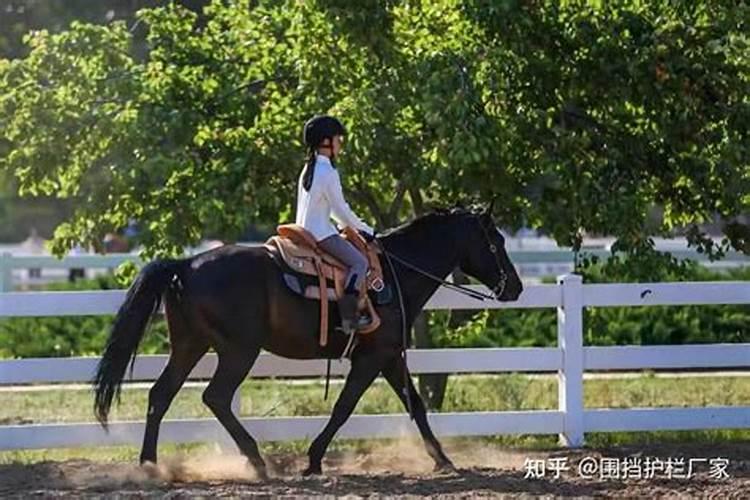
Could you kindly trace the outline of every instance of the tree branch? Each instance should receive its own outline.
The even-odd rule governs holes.
[[[278,78],[264,79],[260,79],[245,83],[228,91],[214,99],[214,101],[222,101],[227,98],[237,93],[248,89],[252,89],[252,92],[256,93],[261,90],[267,84],[274,81],[281,81],[289,78],[287,77],[276,77]]]
[[[388,219],[387,224],[392,225],[396,223],[396,219],[399,211],[403,203],[403,201],[407,188],[406,182],[402,179],[397,182],[397,186],[396,195],[393,200],[387,212],[386,216]]]
[[[410,187],[408,190],[413,205],[414,211],[416,216],[422,215],[424,211],[424,205],[422,196],[418,188],[414,187]]]
[[[378,225],[382,227],[385,227],[387,223],[385,216],[376,200],[369,190],[358,188],[352,191],[352,195],[360,202],[365,204],[368,207],[375,218]]]

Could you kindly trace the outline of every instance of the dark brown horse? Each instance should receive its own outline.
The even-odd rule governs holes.
[[[284,357],[300,359],[340,357],[347,340],[337,329],[329,332],[329,344],[324,350],[318,346],[319,303],[294,294],[285,285],[280,267],[264,247],[225,246],[184,260],[156,260],[145,266],[129,290],[117,314],[108,342],[94,379],[96,416],[105,428],[113,397],[118,396],[128,363],[134,356],[151,316],[158,311],[163,296],[171,347],[168,363],[150,391],[145,432],[140,462],[156,462],[158,433],[162,418],[193,366],[212,347],[219,359],[216,371],[202,398],[262,478],[267,472],[256,442],[231,411],[232,396],[263,349]],[[421,217],[379,237],[382,248],[392,257],[391,264],[382,260],[386,281],[395,285],[394,272],[403,298],[377,308],[383,323],[377,331],[362,338],[351,355],[351,368],[327,425],[310,446],[308,474],[321,473],[321,461],[333,436],[349,417],[364,392],[381,372],[403,403],[409,406],[426,446],[438,469],[454,469],[429,426],[424,405],[409,376],[402,355],[405,331],[410,331],[413,321],[444,278],[457,267],[487,285],[501,301],[517,300],[523,286],[504,248],[504,238],[496,228],[488,210],[481,213],[462,210],[436,212]],[[332,325],[339,324],[336,308],[332,307]]]

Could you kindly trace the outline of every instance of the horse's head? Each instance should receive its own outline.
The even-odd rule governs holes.
[[[460,254],[459,268],[467,274],[477,279],[491,289],[498,300],[505,301],[517,300],[523,289],[522,283],[505,249],[505,239],[496,226],[492,217],[492,203],[487,209],[481,212],[466,212],[462,231],[463,241],[459,242]]]

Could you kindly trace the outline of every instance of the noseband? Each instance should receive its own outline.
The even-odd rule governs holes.
[[[479,224],[482,229],[483,234],[488,247],[494,258],[500,278],[499,278],[498,282],[492,290],[496,297],[501,296],[505,289],[507,284],[508,276],[506,272],[503,268],[498,253],[498,249],[496,245],[492,243],[486,227],[480,220]]]

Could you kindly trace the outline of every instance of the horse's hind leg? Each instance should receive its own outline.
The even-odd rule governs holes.
[[[387,364],[382,373],[408,411],[408,405],[404,388],[406,384],[410,398],[414,419],[418,427],[428,453],[435,462],[435,469],[443,471],[454,471],[455,467],[443,451],[441,446],[431,429],[428,422],[426,409],[423,402],[412,381],[402,357],[398,356]]]
[[[168,298],[167,312],[170,340],[170,356],[166,366],[149,392],[149,403],[143,443],[140,458],[140,463],[149,462],[156,463],[158,436],[160,424],[173,399],[196,363],[206,352],[208,348],[207,341],[193,335],[179,310],[172,309]]]
[[[260,455],[257,443],[245,429],[232,411],[231,404],[232,398],[238,387],[244,379],[259,353],[259,347],[249,351],[240,349],[218,353],[218,365],[215,373],[203,394],[203,401],[211,410],[236,443],[240,450],[254,467],[260,479],[267,479],[266,465]]]

